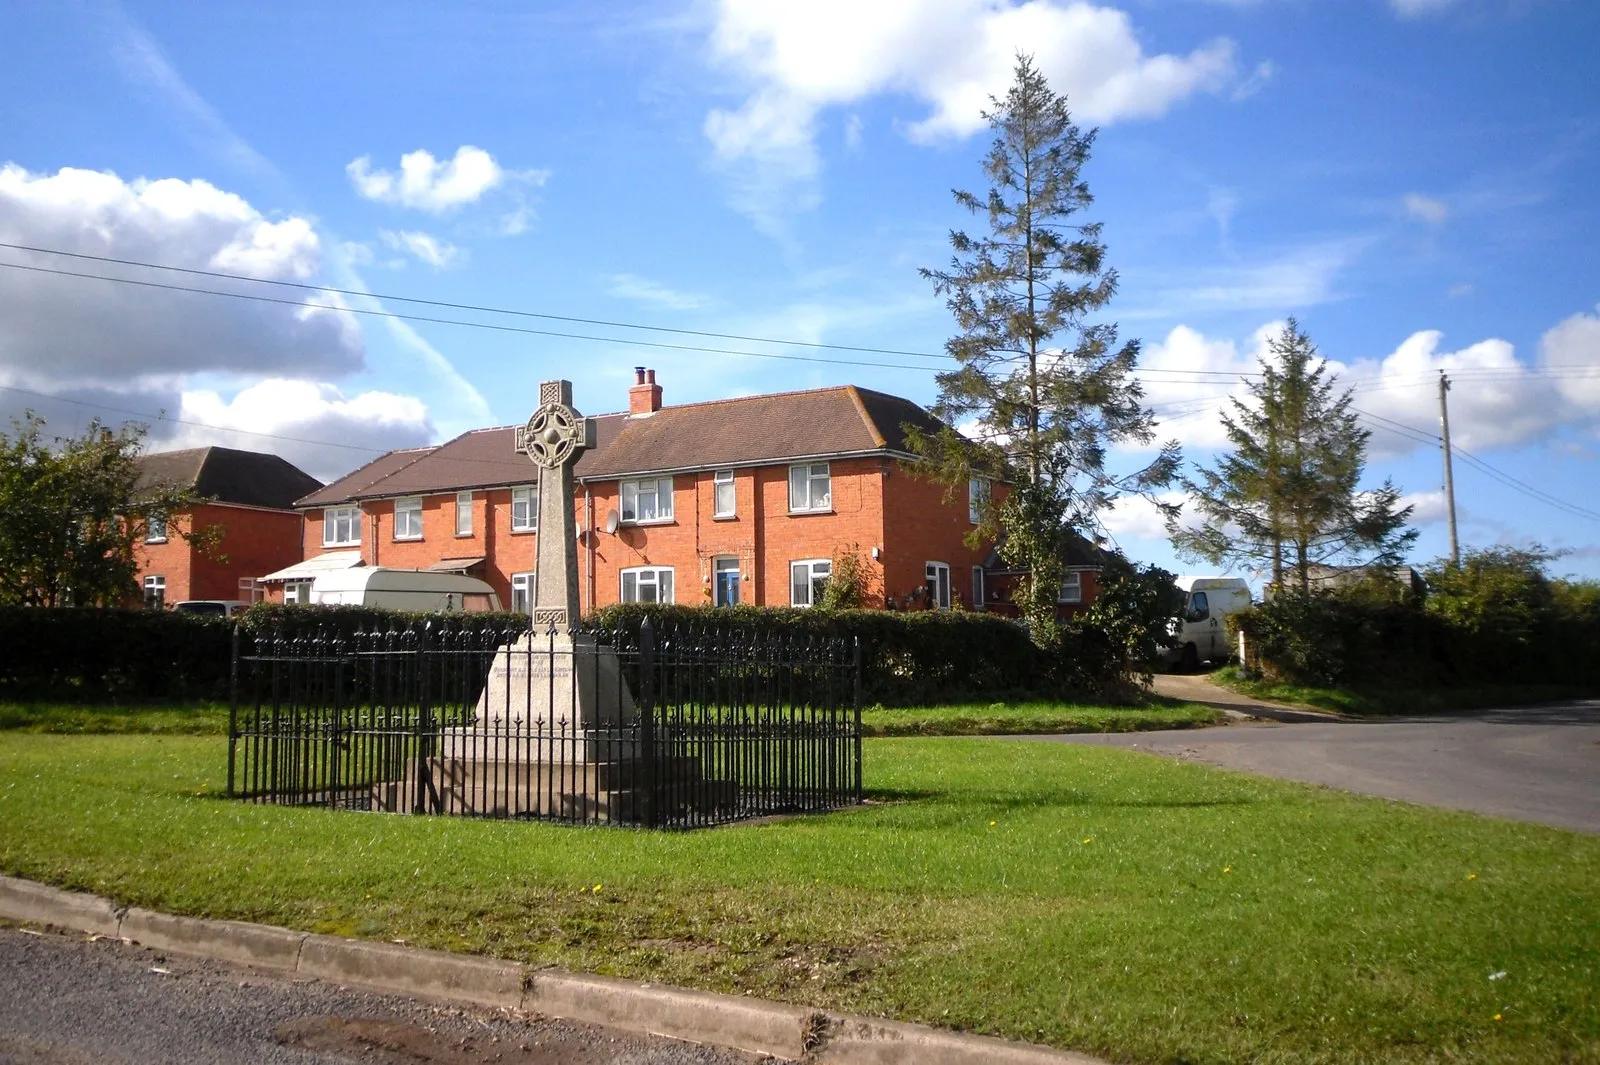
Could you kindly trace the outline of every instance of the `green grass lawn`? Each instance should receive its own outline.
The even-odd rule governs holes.
[[[1421,688],[1388,687],[1376,688],[1324,688],[1243,679],[1236,666],[1227,666],[1209,675],[1213,681],[1243,694],[1269,701],[1306,706],[1359,716],[1390,716],[1502,707],[1513,707],[1597,696],[1596,691],[1567,685],[1477,685],[1453,687],[1436,686]]]
[[[1600,1062],[1600,838],[1392,803],[1117,750],[1045,742],[974,739],[880,739],[864,746],[871,806],[830,815],[680,834],[260,807],[222,799],[225,745],[213,737],[48,735],[0,733],[0,870],[157,909],[412,943],[910,1019],[1055,1044],[1135,1062]]]
[[[1014,735],[1092,732],[1119,732],[1198,727],[1218,723],[1226,717],[1218,710],[1198,704],[1156,700],[1145,706],[1115,707],[1087,704],[1039,703],[1000,703],[920,708],[871,708],[862,711],[863,733],[868,736],[901,736]]]
[[[129,733],[206,735],[227,736],[229,709],[224,703],[134,705],[96,705],[48,702],[0,702],[0,731],[75,734],[125,734]]]
[[[1196,704],[1157,701],[1145,706],[1127,707],[1054,703],[1009,703],[923,708],[872,708],[863,711],[863,732],[869,736],[1027,734],[1127,731],[1195,727],[1219,722],[1224,716],[1217,710]],[[131,706],[94,706],[77,704],[0,702],[0,731],[76,734],[153,734],[228,735],[228,707],[222,704]]]

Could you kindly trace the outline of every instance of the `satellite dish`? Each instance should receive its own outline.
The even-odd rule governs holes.
[[[609,534],[615,534],[618,528],[620,521],[618,512],[614,509],[609,509],[605,518],[605,531]]]

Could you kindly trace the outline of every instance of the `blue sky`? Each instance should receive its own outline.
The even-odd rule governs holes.
[[[659,5],[346,3],[176,4],[9,5],[0,22],[0,242],[270,279],[620,323],[938,354],[953,325],[917,268],[945,263],[949,228],[968,225],[949,190],[981,187],[982,100],[1008,83],[1015,50],[1028,49],[1099,141],[1086,173],[1121,286],[1109,315],[1144,343],[1149,399],[1192,457],[1205,459],[1221,439],[1216,411],[1271,329],[1293,314],[1350,383],[1373,427],[1371,477],[1392,476],[1417,507],[1420,561],[1444,552],[1436,371],[1450,371],[1452,432],[1471,457],[1455,467],[1462,536],[1467,545],[1538,542],[1570,552],[1556,570],[1600,577],[1600,269],[1600,94],[1592,78],[1600,5],[1564,0],[1206,0],[724,3]],[[151,433],[160,447],[215,443],[279,451],[326,478],[381,451],[526,418],[541,378],[571,377],[582,410],[617,410],[637,364],[655,367],[669,403],[850,382],[931,403],[938,359],[743,342],[267,287],[0,249],[0,262],[274,295],[272,304],[0,268],[0,409],[37,408],[65,433],[93,418],[164,414]],[[1136,557],[1177,567],[1148,507],[1133,501],[1104,516],[1108,534]],[[341,310],[384,310],[647,343],[643,346],[363,316]],[[806,361],[670,349],[666,343],[832,360]]]

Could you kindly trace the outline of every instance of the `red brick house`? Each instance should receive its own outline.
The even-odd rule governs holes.
[[[943,486],[911,476],[903,426],[909,423],[932,431],[940,423],[911,401],[850,385],[665,407],[653,371],[640,370],[629,394],[629,411],[596,416],[596,447],[582,455],[574,470],[582,609],[586,611],[619,601],[810,606],[838,556],[853,552],[868,576],[869,605],[892,608],[945,608],[996,600],[982,569],[991,551],[965,544],[977,516],[968,494],[946,503]],[[269,600],[303,601],[317,569],[359,564],[456,571],[486,580],[510,609],[526,608],[536,552],[537,468],[513,449],[515,426],[472,431],[436,447],[392,452],[302,499],[305,563],[266,581]]]
[[[144,454],[137,459],[140,470],[139,488],[165,484],[187,488],[203,501],[184,511],[149,521],[145,542],[134,545],[139,578],[145,604],[154,608],[185,600],[251,600],[259,597],[255,577],[301,560],[303,518],[294,508],[295,501],[322,483],[276,455],[217,447]],[[210,527],[220,528],[220,539],[209,553],[183,535]]]

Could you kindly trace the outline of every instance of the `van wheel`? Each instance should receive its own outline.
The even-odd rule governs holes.
[[[1186,673],[1194,673],[1198,671],[1200,664],[1196,644],[1189,643],[1184,646],[1180,660],[1180,671]]]

